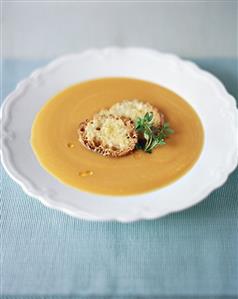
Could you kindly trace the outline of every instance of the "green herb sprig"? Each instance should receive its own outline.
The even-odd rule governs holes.
[[[142,118],[137,118],[136,123],[136,131],[138,132],[139,140],[137,144],[137,149],[141,149],[148,153],[152,153],[152,150],[159,146],[159,145],[163,145],[166,144],[165,139],[170,135],[174,133],[174,130],[170,128],[170,126],[168,122],[164,122],[162,126],[158,127],[154,127],[153,124],[153,114],[151,111],[150,113],[146,113],[144,117]]]

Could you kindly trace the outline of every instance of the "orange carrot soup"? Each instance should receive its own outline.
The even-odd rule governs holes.
[[[196,112],[185,100],[173,92],[156,84],[140,80],[125,78],[104,78],[85,82],[72,86],[61,92],[48,101],[37,115],[32,128],[31,142],[34,152],[42,167],[63,183],[82,190],[99,194],[118,195],[136,194],[150,191],[168,185],[183,176],[194,164],[198,159],[203,146],[204,134],[201,122]],[[126,156],[116,158],[106,157],[88,150],[78,140],[78,129],[81,122],[92,117],[97,112],[118,102],[132,99],[136,99],[150,103],[162,111],[170,125],[176,132],[166,140],[167,144],[157,147],[151,154],[138,150]]]

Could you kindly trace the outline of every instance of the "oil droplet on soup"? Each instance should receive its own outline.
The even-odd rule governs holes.
[[[92,176],[93,175],[93,171],[89,170],[87,171],[83,171],[78,173],[79,175],[79,176],[83,177]]]
[[[75,144],[71,143],[67,143],[67,147],[70,148],[74,148],[75,146]]]

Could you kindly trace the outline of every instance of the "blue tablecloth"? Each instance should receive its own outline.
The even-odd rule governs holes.
[[[23,298],[27,295],[31,298],[74,298],[176,298],[223,298],[238,298],[238,204],[237,200],[238,190],[238,170],[232,174],[224,186],[214,192],[204,201],[196,206],[185,211],[167,216],[161,219],[150,221],[141,221],[130,224],[89,222],[75,219],[60,212],[46,208],[36,200],[27,196],[15,182],[10,179],[2,168],[2,290],[3,298]],[[234,59],[202,59],[194,61],[204,68],[211,71],[222,80],[231,94],[238,98],[238,61]],[[36,67],[43,65],[47,61],[28,61],[6,60],[3,65],[3,92],[4,96],[14,88],[19,80],[26,76]]]

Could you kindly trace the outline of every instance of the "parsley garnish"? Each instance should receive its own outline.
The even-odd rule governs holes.
[[[169,123],[167,122],[163,123],[163,125],[159,127],[154,127],[153,124],[153,114],[151,111],[150,113],[146,113],[144,117],[142,118],[137,118],[136,123],[136,132],[137,130],[139,136],[139,140],[136,146],[137,149],[141,149],[148,153],[152,153],[152,150],[156,148],[157,146],[166,144],[165,140],[169,135],[174,133],[174,130],[170,128]]]

